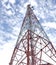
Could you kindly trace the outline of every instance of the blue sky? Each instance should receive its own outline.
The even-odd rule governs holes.
[[[53,43],[54,47],[56,47],[56,0],[0,0],[0,65],[8,65],[9,62],[13,51],[14,47],[16,43],[17,38],[19,33],[22,22],[26,12],[26,8],[28,3],[30,3],[32,7],[33,5],[34,9],[34,12],[37,17],[39,21],[43,27],[48,36],[52,43]]]

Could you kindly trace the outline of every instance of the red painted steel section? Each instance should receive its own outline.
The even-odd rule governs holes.
[[[27,6],[27,11],[25,16],[23,22],[20,33],[19,32],[19,37],[18,38],[13,52],[9,65],[54,65],[54,62],[56,65],[56,51],[54,47],[50,41],[48,37],[42,28],[42,27],[39,22],[37,18],[34,14],[32,9],[30,5]],[[50,59],[51,61],[52,62],[48,61]],[[47,58],[47,61],[46,59]]]

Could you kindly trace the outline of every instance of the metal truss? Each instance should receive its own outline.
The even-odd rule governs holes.
[[[16,44],[11,58],[9,65],[52,65],[56,64],[56,51],[48,37],[44,31],[41,25],[34,14],[29,4],[27,7],[27,11],[24,19],[23,22],[19,36]]]

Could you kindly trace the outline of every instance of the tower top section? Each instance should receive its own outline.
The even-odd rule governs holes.
[[[27,7],[30,7],[30,4],[28,4]]]
[[[30,4],[28,4],[27,7],[26,16],[28,16],[32,14],[33,14],[33,12],[32,8]]]
[[[42,27],[35,14],[34,13],[32,8],[30,4],[27,5],[27,10],[24,18],[23,21],[20,32],[19,36],[20,38],[24,35],[26,31],[30,30],[40,36],[48,40],[49,40],[49,39]]]

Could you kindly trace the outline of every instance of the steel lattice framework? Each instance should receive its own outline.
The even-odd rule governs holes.
[[[56,51],[48,37],[42,27],[38,20],[33,12],[33,11],[30,5],[28,5],[27,8],[26,14],[24,18],[22,26],[18,37],[17,42],[14,49],[11,59],[9,65],[55,65],[56,63]]]

